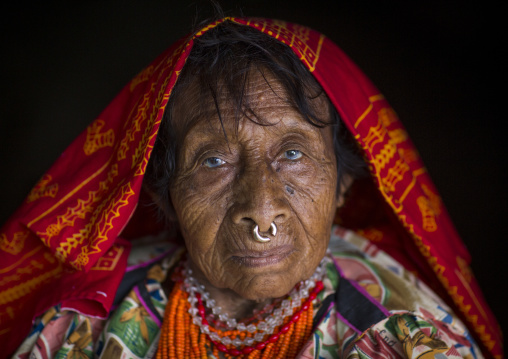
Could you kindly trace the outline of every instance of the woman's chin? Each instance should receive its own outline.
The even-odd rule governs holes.
[[[233,283],[235,284],[230,288],[244,299],[258,301],[282,297],[288,294],[300,280],[300,276],[296,276],[294,272],[284,271],[285,272],[265,273],[260,275],[248,276],[244,276],[240,281]]]
[[[265,256],[242,256],[232,257],[225,269],[232,276],[227,276],[228,286],[226,283],[225,287],[229,288],[245,299],[260,301],[267,299],[278,298],[287,295],[299,281],[309,278],[313,274],[311,269],[309,274],[306,266],[302,265],[303,256],[301,252],[297,251],[293,248],[290,250],[285,250]]]
[[[244,291],[235,292],[245,299],[254,301],[258,302],[262,302],[267,300],[271,300],[277,298],[283,297],[289,293],[296,283],[293,285],[288,286],[286,282],[285,285],[277,284],[274,283],[273,285],[264,286],[259,288],[255,287]]]

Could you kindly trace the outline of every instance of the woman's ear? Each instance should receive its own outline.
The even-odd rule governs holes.
[[[339,189],[337,192],[336,204],[338,208],[342,207],[345,203],[346,195],[350,188],[353,182],[353,177],[349,175],[344,175],[342,179],[339,184]]]

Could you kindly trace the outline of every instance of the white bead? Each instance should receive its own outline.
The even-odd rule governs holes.
[[[193,317],[197,315],[199,311],[198,310],[197,308],[193,307],[191,307],[188,311],[191,316],[193,316]]]
[[[276,318],[278,318],[281,316],[271,316],[267,318],[265,319],[267,320],[265,320],[269,326],[275,326],[275,324],[277,320]]]
[[[246,328],[248,332],[253,333],[257,330],[256,326],[253,324],[251,324],[246,327],[248,328]]]
[[[283,300],[282,303],[282,308],[288,308],[290,304],[289,300]]]
[[[207,301],[206,304],[207,307],[210,308],[214,307],[216,303],[214,299],[211,299]]]
[[[267,326],[266,322],[263,321],[258,324],[258,329],[262,331],[265,331],[267,327]]]
[[[226,345],[230,345],[232,341],[231,340],[229,337],[226,336],[221,339],[222,344]]]
[[[228,314],[226,313],[222,314],[219,315],[219,320],[223,322],[226,322],[228,319]]]
[[[210,337],[213,341],[218,342],[216,341],[220,341],[220,338],[218,334],[214,332],[213,331],[210,335]]]
[[[217,315],[221,313],[221,307],[214,307],[212,310],[213,313]]]
[[[237,330],[241,331],[245,331],[246,329],[246,327],[244,323],[238,323],[237,326]]]
[[[246,338],[245,341],[245,345],[250,346],[254,343],[254,338]]]
[[[194,324],[199,326],[201,323],[201,319],[197,317],[195,317],[194,316],[193,321]]]
[[[264,333],[256,333],[254,337],[254,340],[258,342],[261,342],[262,341],[264,337]]]
[[[244,345],[244,343],[241,339],[237,338],[235,338],[232,342],[235,347],[239,347],[243,345]]]
[[[237,323],[237,322],[234,318],[230,318],[232,319],[227,320],[227,326],[231,328],[232,328],[236,327]]]
[[[205,334],[210,334],[210,330],[208,325],[203,325],[201,328],[202,332]]]

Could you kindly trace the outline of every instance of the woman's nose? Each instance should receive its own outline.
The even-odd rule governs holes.
[[[235,199],[233,218],[233,222],[237,224],[258,225],[260,232],[269,232],[272,222],[279,224],[284,222],[289,217],[290,211],[289,203],[284,195],[284,185],[280,179],[276,171],[268,165],[264,165],[246,169],[239,175],[235,184],[235,189],[234,193]]]

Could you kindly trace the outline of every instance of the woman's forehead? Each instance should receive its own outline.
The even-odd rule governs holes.
[[[295,100],[289,97],[283,85],[270,73],[254,71],[247,80],[241,104],[235,103],[234,96],[218,84],[215,99],[210,90],[205,88],[197,81],[190,82],[176,99],[172,109],[172,126],[176,132],[177,137],[181,142],[190,130],[198,126],[204,131],[224,131],[225,127],[232,128],[237,131],[243,120],[250,120],[261,125],[273,125],[284,118],[287,125],[294,126],[298,123],[303,125],[304,121],[295,104]],[[316,114],[322,118],[329,118],[329,103],[324,96],[318,96],[310,101],[316,111]]]

